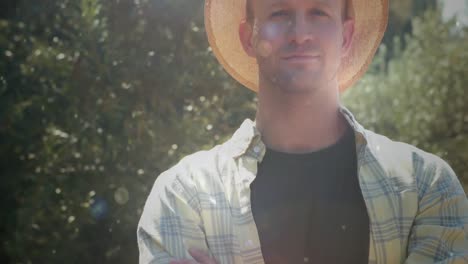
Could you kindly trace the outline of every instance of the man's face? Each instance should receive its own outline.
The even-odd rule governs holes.
[[[343,16],[344,0],[251,0],[254,17],[251,38],[252,48],[248,54],[257,58],[261,77],[272,86],[291,92],[309,91],[313,87],[323,87],[327,82],[335,81],[341,58],[347,47],[346,39],[351,37],[348,33],[353,31],[352,20],[344,20]]]

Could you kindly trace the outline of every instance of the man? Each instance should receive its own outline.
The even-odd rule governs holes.
[[[439,158],[407,144],[392,141],[385,137],[364,129],[340,103],[339,93],[354,83],[365,71],[382,37],[387,21],[388,4],[386,0],[259,0],[246,2],[239,0],[206,0],[205,23],[211,47],[221,64],[238,81],[258,93],[258,106],[255,123],[247,119],[227,142],[212,149],[190,155],[158,177],[145,206],[138,228],[140,263],[386,263],[468,263],[468,201],[459,181],[449,165]]]

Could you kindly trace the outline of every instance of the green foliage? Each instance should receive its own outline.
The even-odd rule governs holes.
[[[455,20],[444,24],[438,11],[428,11],[420,18],[413,19],[413,34],[406,36],[406,48],[401,51],[401,41],[397,37],[394,44],[395,56],[385,63],[386,47],[382,46],[369,73],[353,88],[343,96],[343,100],[362,122],[369,128],[395,139],[413,144],[425,150],[436,154],[447,160],[458,174],[468,191],[468,112],[468,96],[466,89],[468,82],[468,51],[465,46],[468,41],[468,30],[455,27]]]
[[[390,0],[389,3],[389,19],[387,29],[383,38],[383,42],[387,47],[388,49],[385,57],[387,60],[393,56],[393,47],[394,49],[393,41],[396,37],[400,37],[406,34],[411,33],[412,29],[412,25],[411,20],[413,17],[420,16],[423,12],[429,8],[436,6],[436,0]],[[403,47],[405,43],[403,41],[402,45]]]
[[[208,49],[202,22],[202,1],[105,1],[93,0],[71,1],[50,1],[37,2],[32,9],[26,1],[17,4],[23,14],[15,19],[1,21],[0,50],[4,51],[0,65],[1,117],[0,130],[2,170],[5,179],[2,201],[12,208],[2,224],[8,231],[3,244],[13,263],[135,263],[137,258],[136,227],[144,202],[157,175],[188,153],[219,143],[239,125],[243,118],[254,114],[253,93],[239,88],[225,74]]]

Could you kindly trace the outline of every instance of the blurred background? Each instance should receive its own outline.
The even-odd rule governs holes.
[[[146,198],[157,176],[184,156],[200,149],[207,149],[226,140],[245,118],[254,118],[256,103],[255,94],[239,85],[220,68],[209,47],[204,33],[202,0],[2,0],[0,6],[0,205],[0,263],[137,263],[136,227]],[[368,72],[363,79],[343,95],[344,104],[354,112],[358,120],[368,128],[397,140],[405,141],[442,157],[453,167],[467,192],[468,183],[468,9],[466,0],[391,0],[390,21],[383,43]]]

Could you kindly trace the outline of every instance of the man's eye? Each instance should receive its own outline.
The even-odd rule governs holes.
[[[311,14],[317,16],[327,16],[327,12],[326,14],[324,11],[317,9],[315,9],[311,11]]]
[[[288,12],[284,10],[279,10],[281,11],[276,11],[271,14],[271,17],[278,17],[287,16],[288,14]]]

